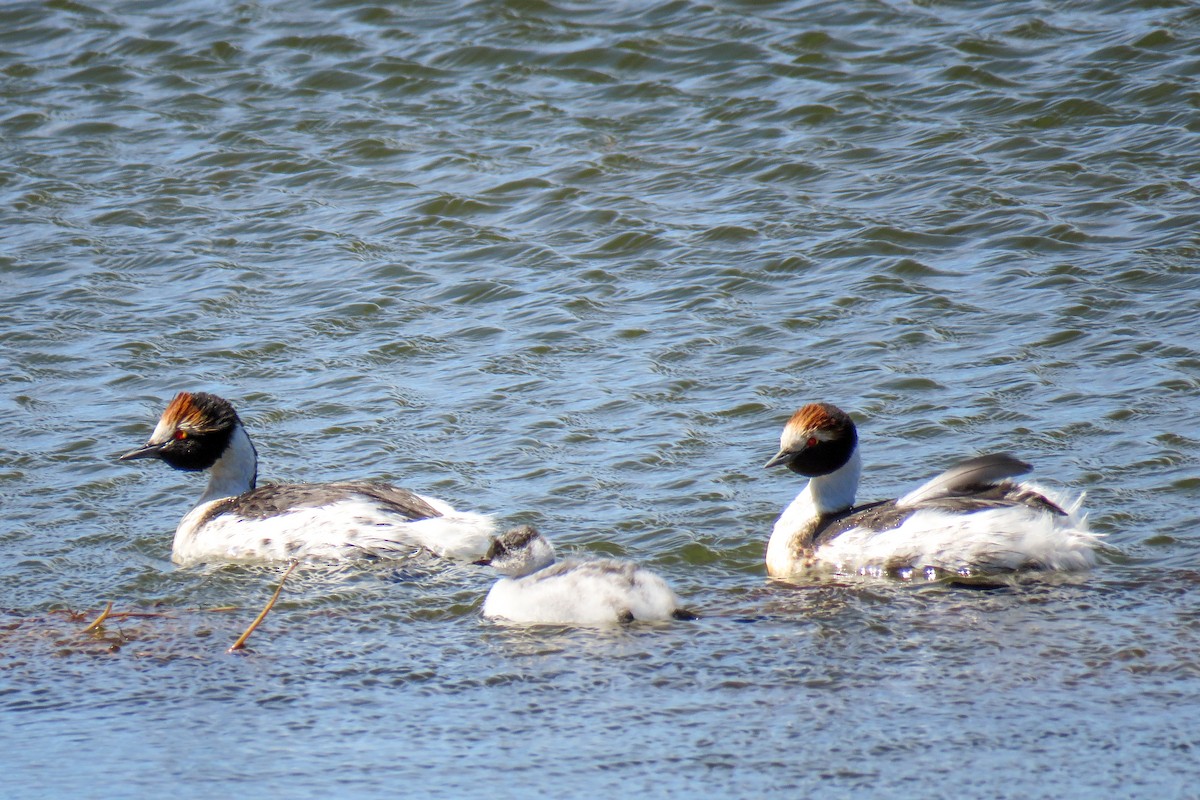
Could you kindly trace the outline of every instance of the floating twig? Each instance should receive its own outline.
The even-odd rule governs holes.
[[[294,559],[281,579],[278,587],[264,608],[250,625],[234,643],[226,651],[230,653],[243,648],[246,641],[256,628],[260,625],[274,605],[281,593],[285,582],[298,563]]]
[[[111,616],[111,611],[113,607],[113,601],[109,601],[104,609],[97,618],[84,628],[84,632],[90,632],[96,630],[101,626],[103,622]]]
[[[84,632],[92,632],[98,630],[105,621],[133,618],[145,618],[170,617],[168,613],[158,612],[112,612],[114,602],[110,600],[98,617],[83,629]],[[71,613],[72,618],[81,617],[84,615]]]

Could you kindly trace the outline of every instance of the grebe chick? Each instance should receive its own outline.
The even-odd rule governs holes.
[[[636,621],[657,621],[673,619],[694,619],[695,615],[681,607],[678,598],[661,577],[628,561],[609,559],[556,561],[553,545],[531,526],[521,526],[508,531],[496,539],[485,558],[475,563],[491,566],[504,575],[489,591],[482,612],[485,617],[529,624],[608,625]]]
[[[228,401],[212,394],[180,392],[167,406],[146,445],[120,456],[120,460],[157,458],[182,471],[210,471],[208,486],[193,509],[180,522],[175,533],[172,558],[176,563],[237,560],[338,559],[360,556],[400,557],[424,550],[449,559],[471,561],[487,552],[496,528],[490,516],[458,511],[443,501],[380,482],[343,482],[312,484],[269,484],[256,488],[257,453],[236,411]]]
[[[807,485],[778,518],[768,544],[766,558],[768,575],[782,578],[820,565],[841,571],[867,573],[923,571],[930,576],[943,572],[964,575],[1005,573],[1023,570],[1085,570],[1094,564],[1098,536],[1088,531],[1080,495],[1069,502],[1033,484],[1010,480],[1031,470],[1030,465],[1007,454],[984,455],[959,463],[901,498],[854,506],[861,470],[856,427],[847,413],[829,403],[813,403],[796,410],[784,428],[778,453],[764,466],[786,465],[790,470],[809,478]]]

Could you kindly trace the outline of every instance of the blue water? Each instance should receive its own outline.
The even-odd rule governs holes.
[[[377,4],[338,2],[17,3],[0,6],[0,714],[5,797],[446,796],[836,796],[917,792],[929,797],[1162,797],[1195,795],[1197,730],[1188,710],[1200,689],[1197,500],[1200,285],[1196,90],[1200,14],[1187,2],[607,4],[531,2]],[[701,620],[612,631],[502,628],[477,613],[494,576],[479,568],[386,563],[301,569],[243,654],[225,652],[279,583],[279,566],[173,567],[171,531],[202,490],[202,478],[115,457],[144,441],[165,402],[178,390],[212,390],[234,401],[252,433],[268,480],[380,478],[545,531],[564,552],[632,557],[666,577]],[[794,477],[762,470],[792,409],[821,399],[856,415],[866,467],[861,499],[896,496],[962,456],[1003,449],[1034,463],[1039,481],[1081,492],[1107,548],[1092,574],[1023,581],[998,590],[827,576],[796,584],[768,581],[761,559],[773,519],[800,487]],[[82,630],[110,600],[118,616],[93,635]]]

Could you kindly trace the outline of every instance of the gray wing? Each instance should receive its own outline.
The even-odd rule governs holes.
[[[819,546],[854,528],[882,531],[898,528],[907,518],[920,509],[936,509],[963,514],[995,508],[1022,505],[1057,515],[1066,515],[1065,511],[1042,494],[1012,482],[1008,478],[1031,471],[1031,465],[1007,454],[991,454],[963,461],[899,499],[875,502],[826,515],[820,519],[813,537],[813,547]]]
[[[819,519],[810,545],[815,548],[832,540],[846,531],[856,528],[863,528],[876,531],[890,530],[897,527],[915,511],[915,509],[899,507],[896,500],[887,500],[872,503],[825,515]]]
[[[976,495],[1006,479],[1027,473],[1032,469],[1031,465],[1008,454],[1001,453],[984,455],[960,462],[896,501],[898,506],[910,507],[941,498],[970,496]]]
[[[230,512],[249,519],[263,519],[297,509],[316,507],[355,497],[365,497],[412,521],[442,516],[439,512],[413,492],[384,483],[339,482],[320,484],[287,484],[265,485],[220,502],[209,511],[205,521]]]

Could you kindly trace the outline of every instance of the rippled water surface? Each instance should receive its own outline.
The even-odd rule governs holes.
[[[1190,708],[1200,690],[1200,548],[1197,544],[1200,230],[1200,12],[1188,2],[835,3],[279,2],[50,2],[0,5],[0,501],[0,728],[6,797],[161,796],[845,796],[860,790],[942,796],[1194,796],[1200,733]],[[612,631],[504,628],[479,619],[488,571],[414,563],[302,568],[244,654],[224,653],[279,582],[279,567],[173,568],[170,533],[202,489],[202,478],[114,457],[144,440],[166,399],[183,388],[230,396],[256,437],[264,478],[295,480],[379,477],[546,531],[564,551],[633,557],[666,576],[702,620]],[[1092,524],[1110,546],[1092,575],[1029,580],[995,590],[831,577],[797,585],[767,581],[761,561],[772,519],[799,488],[794,476],[761,470],[791,409],[809,400],[834,401],[857,416],[867,466],[861,498],[893,496],[961,456],[1003,448],[1034,462],[1041,480],[1087,491]],[[82,632],[108,600],[125,616]]]

